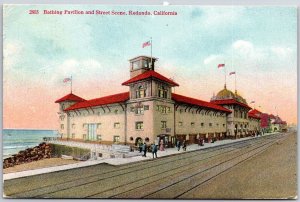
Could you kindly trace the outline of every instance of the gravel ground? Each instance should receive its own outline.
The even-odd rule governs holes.
[[[220,199],[265,199],[284,198],[295,199],[297,195],[297,140],[296,133],[292,133],[285,141],[275,144],[263,153],[237,166],[222,174],[213,180],[203,185],[196,190],[189,196],[185,196],[185,198]]]
[[[16,166],[4,169],[3,168],[3,172],[4,174],[18,172],[23,171],[36,169],[48,167],[63,165],[77,163],[79,162],[74,160],[69,160],[58,158],[51,158],[49,159],[45,159],[28,163],[21,164]]]

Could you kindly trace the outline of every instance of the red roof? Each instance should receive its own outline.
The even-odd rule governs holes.
[[[272,114],[270,114],[269,117],[271,119],[276,119],[276,117]]]
[[[266,113],[262,113],[260,117],[261,119],[261,126],[262,128],[266,128],[269,127],[269,115]]]
[[[257,115],[251,111],[251,112],[248,113],[248,117],[254,118],[257,119],[261,119],[260,116]]]
[[[145,72],[142,74],[136,76],[122,83],[122,85],[127,85],[134,82],[147,79],[150,78],[155,78],[166,82],[172,85],[173,86],[179,86],[179,84],[178,84],[170,79],[169,79],[158,73],[152,70],[148,70],[150,71]]]
[[[212,103],[196,99],[180,95],[173,93],[172,94],[172,99],[177,102],[181,103],[185,103],[193,105],[201,106],[201,107],[213,109],[229,113],[231,113],[231,111],[221,106],[216,105]]]
[[[73,105],[66,109],[64,110],[66,111],[78,109],[82,108],[93,107],[98,106],[111,104],[115,103],[119,103],[127,101],[129,98],[129,92],[123,92],[125,93],[121,93],[112,95],[99,98],[89,100],[82,102],[77,103]]]
[[[252,109],[250,108],[252,107],[250,107],[246,104],[239,102],[234,99],[227,99],[225,100],[216,100],[210,101],[213,103],[219,105],[234,104],[242,106],[246,108]]]
[[[254,109],[250,111],[249,112],[249,113],[258,114],[262,114],[262,112],[258,111],[260,110]]]
[[[78,96],[71,93],[55,101],[55,103],[58,103],[66,101],[74,101],[81,102],[86,100]]]

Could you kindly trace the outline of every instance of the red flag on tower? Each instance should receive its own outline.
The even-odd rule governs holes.
[[[70,80],[71,82],[71,78],[66,78],[62,81],[65,83],[69,82]]]
[[[225,64],[219,64],[218,67],[219,68],[225,67]]]
[[[150,41],[146,41],[148,42],[145,42],[142,44],[142,48],[149,46],[151,46],[151,42]]]

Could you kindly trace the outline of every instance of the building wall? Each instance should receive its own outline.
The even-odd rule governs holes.
[[[176,129],[176,134],[188,135],[191,134],[197,134],[202,133],[200,134],[217,133],[225,133],[226,131],[227,125],[226,118],[226,114],[221,115],[220,112],[215,113],[214,111],[209,111],[205,112],[204,110],[200,112],[196,113],[196,108],[187,109],[187,106],[178,106],[176,113],[175,111]]]
[[[153,109],[154,109],[153,105],[153,101],[141,101],[137,102],[132,102],[127,104],[127,135],[129,142],[129,143],[134,144],[137,137],[138,138],[142,138],[142,141],[145,141],[146,138],[149,138],[149,141],[153,141]],[[144,111],[143,114],[137,114],[135,110],[140,107],[144,107]],[[137,129],[136,126],[137,122],[143,122],[143,129]],[[131,136],[133,140],[129,140]]]
[[[119,136],[119,142],[124,144],[125,140],[125,111],[123,111],[122,107],[118,105],[109,105],[108,107],[88,109],[81,109],[74,111],[69,112],[70,126],[69,138],[73,139],[84,140],[88,140],[88,124],[96,124],[96,133],[97,139],[93,140],[104,143],[113,143],[114,136]],[[67,138],[67,132],[65,129],[63,138]]]

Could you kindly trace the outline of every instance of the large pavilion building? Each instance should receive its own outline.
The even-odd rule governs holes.
[[[157,143],[162,140],[167,144],[174,144],[176,139],[183,140],[188,140],[189,143],[195,143],[199,138],[203,138],[207,143],[213,139],[238,138],[256,134],[260,131],[260,115],[256,113],[248,105],[245,99],[236,92],[234,93],[227,89],[226,85],[217,95],[212,97],[210,101],[204,101],[197,98],[193,98],[178,94],[172,93],[172,88],[180,85],[172,80],[160,74],[154,70],[155,63],[157,59],[145,56],[139,56],[130,60],[130,79],[121,84],[129,87],[129,91],[90,100],[86,100],[78,96],[71,93],[57,100],[56,103],[59,103],[59,117],[60,123],[59,132],[62,138],[77,141],[93,141],[105,144],[136,144],[138,141],[153,142]]]

